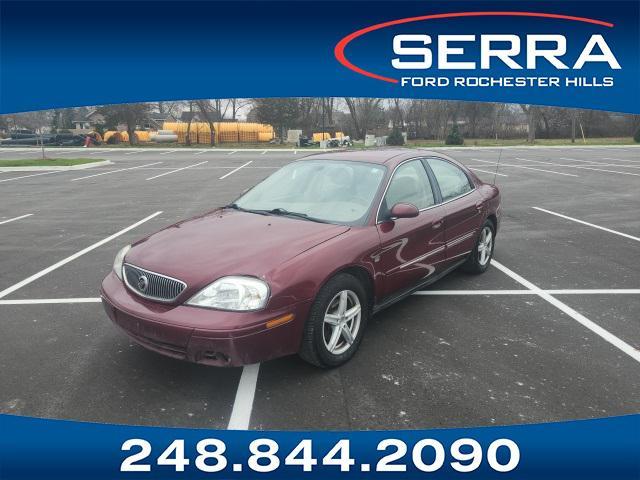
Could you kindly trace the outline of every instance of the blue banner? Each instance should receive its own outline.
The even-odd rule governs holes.
[[[635,1],[472,2],[466,1],[430,2],[210,2],[187,1],[179,2],[44,2],[4,0],[0,5],[1,81],[0,114],[57,107],[174,99],[297,96],[334,96],[424,98],[508,102],[587,108],[640,113],[639,3]]]
[[[106,2],[4,0],[0,1],[0,114],[89,105],[191,99],[279,97],[366,97],[438,99],[547,105],[640,114],[640,4],[637,0],[595,1],[462,1],[332,2],[256,1]],[[230,431],[114,425],[0,415],[0,479],[131,479],[222,478],[226,479],[361,478],[411,479],[465,477],[483,478],[640,479],[640,415],[542,424],[426,430],[372,431]],[[638,175],[631,172],[600,170],[625,175]]]
[[[0,420],[0,476],[3,480],[20,479],[141,479],[216,478],[237,479],[260,478],[278,479],[307,478],[385,478],[394,479],[471,477],[475,478],[562,479],[637,479],[640,474],[640,415],[529,425],[424,430],[319,432],[235,431],[108,425],[1,415]]]

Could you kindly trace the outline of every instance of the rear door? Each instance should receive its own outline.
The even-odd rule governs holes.
[[[445,159],[435,158],[430,158],[425,161],[435,179],[445,213],[445,243],[446,265],[449,266],[465,257],[474,247],[479,229],[483,219],[482,203],[480,195],[471,180],[461,168]]]
[[[437,196],[424,164],[418,159],[405,162],[397,167],[385,193],[378,213],[377,226],[381,242],[381,249],[373,256],[385,278],[385,297],[401,292],[415,285],[429,277],[439,270],[445,258],[444,207],[437,205]],[[388,217],[390,210],[396,203],[408,203],[416,206],[421,211],[417,217],[392,220]]]

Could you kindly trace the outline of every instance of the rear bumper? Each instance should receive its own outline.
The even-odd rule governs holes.
[[[285,308],[255,312],[228,312],[180,305],[176,306],[160,304],[143,299],[130,292],[112,271],[103,281],[101,292],[103,306],[110,319],[140,345],[155,352],[178,359],[214,366],[237,366],[259,362],[295,353],[299,350],[303,327],[312,301],[301,302]],[[266,322],[290,313],[294,315],[293,321],[268,329]]]

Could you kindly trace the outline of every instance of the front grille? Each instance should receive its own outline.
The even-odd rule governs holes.
[[[175,300],[183,291],[187,285],[182,281],[143,269],[129,264],[124,264],[124,276],[125,282],[129,289],[141,296],[149,299],[167,302]]]

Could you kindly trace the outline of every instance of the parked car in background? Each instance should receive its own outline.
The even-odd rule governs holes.
[[[102,284],[101,294],[107,315],[137,342],[147,348],[172,357],[210,365],[229,366],[248,364],[296,353],[309,362],[320,367],[335,367],[349,360],[358,349],[371,316],[459,267],[477,274],[488,269],[500,223],[500,195],[497,187],[483,182],[463,165],[440,153],[405,149],[324,153],[288,164],[247,192],[231,204],[175,224],[120,250],[111,271]]]
[[[84,144],[86,135],[73,134],[69,133],[49,134],[23,133],[17,133],[8,138],[0,141],[0,146],[38,146],[42,145],[51,146],[80,146]]]

